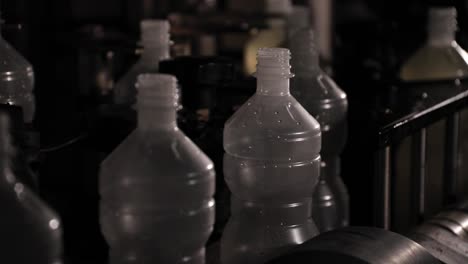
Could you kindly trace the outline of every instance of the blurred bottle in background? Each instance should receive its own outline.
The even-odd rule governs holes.
[[[24,184],[31,190],[37,193],[39,189],[37,176],[31,167],[28,159],[27,152],[27,136],[23,119],[23,112],[21,106],[10,105],[6,105],[0,104],[0,112],[8,114],[9,118],[9,125],[11,133],[11,143],[14,149],[14,154],[11,160],[13,161],[11,167],[14,173],[20,182]]]
[[[137,75],[144,73],[157,73],[159,69],[159,61],[169,58],[170,42],[169,32],[170,28],[168,21],[162,20],[143,20],[141,23],[141,42],[143,46],[143,51],[140,60],[134,65],[130,69],[115,85],[114,94],[114,102],[117,104],[130,106],[134,104],[136,99],[136,89],[135,87]]]
[[[428,12],[427,33],[426,42],[416,51],[409,58],[402,66],[400,72],[400,98],[404,98],[403,104],[406,111],[410,112],[421,111],[455,95],[466,89],[466,79],[468,75],[468,54],[457,43],[455,37],[457,29],[457,10],[453,7],[431,7]],[[454,196],[460,184],[452,175],[451,169],[444,166],[444,155],[453,155],[451,159],[458,161],[458,145],[453,148],[445,141],[445,132],[452,130],[458,134],[460,118],[460,114],[456,112],[453,116],[433,124],[423,131],[421,137],[411,137],[413,143],[424,139],[426,146],[426,155],[425,159],[426,165],[424,184],[425,193],[432,193],[425,198],[424,205],[418,212],[422,220],[426,216],[431,215],[442,208],[445,199],[445,195]],[[400,158],[405,168],[411,168],[408,158]],[[458,135],[446,135],[448,139],[453,136],[458,139]],[[451,186],[447,186],[448,181]]]
[[[0,34],[0,95],[0,104],[6,104],[17,105],[22,107],[24,114],[24,119],[25,123],[32,123],[35,112],[35,97],[33,93],[34,87],[34,73],[32,65],[7,42],[5,40]]]
[[[231,202],[231,217],[224,231],[221,243],[221,259],[223,264],[238,263],[261,263],[284,252],[294,246],[300,244],[316,235],[318,231],[311,217],[312,195],[319,178],[321,137],[320,124],[289,94],[289,80],[292,76],[289,63],[290,53],[288,49],[272,48],[262,48],[258,50],[257,79],[257,92],[225,123],[224,138],[224,172],[225,180],[232,193]]]
[[[160,74],[143,74],[138,77],[138,122],[137,129],[133,131],[101,165],[100,183],[101,205],[101,223],[102,231],[110,247],[110,263],[190,263],[203,264],[205,257],[205,244],[212,231],[214,220],[214,201],[212,197],[215,191],[215,174],[212,162],[197,146],[178,129],[176,121],[177,97],[176,80],[173,76]]]
[[[319,52],[314,32],[309,27],[295,32],[289,39],[289,47],[292,53],[292,67],[296,75],[291,81],[291,93],[301,104],[320,124],[322,135],[321,167],[320,180],[315,190],[313,201],[313,218],[321,232],[327,231],[348,225],[349,221],[349,197],[347,189],[341,178],[341,166],[340,155],[346,143],[347,135],[347,114],[348,104],[346,95],[326,73],[321,70],[319,63]]]
[[[264,13],[268,16],[270,16],[266,21],[269,28],[253,32],[252,37],[245,43],[244,50],[244,71],[246,75],[250,75],[254,73],[256,68],[256,54],[258,49],[264,47],[279,47],[283,45],[287,38],[286,25],[287,18],[292,10],[292,4],[290,0],[266,0],[264,3]]]
[[[62,243],[61,239],[62,231],[61,222],[58,216],[25,185],[18,180],[22,177],[16,174],[19,170],[14,166],[18,165],[14,160],[17,153],[13,144],[11,119],[7,112],[0,110],[0,204],[5,212],[0,219],[1,232],[0,245],[3,250],[2,257],[2,261],[6,263],[19,263],[58,264],[62,263]]]
[[[468,65],[467,53],[458,44],[455,39],[456,29],[457,31],[456,9],[452,7],[444,8],[431,8],[429,12],[427,30],[427,42],[411,56],[401,68],[400,77],[403,81],[409,82],[414,81],[427,81],[450,80],[461,78],[465,78],[468,74]]]

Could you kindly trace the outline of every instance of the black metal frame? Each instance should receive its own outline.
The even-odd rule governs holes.
[[[375,186],[374,201],[374,225],[380,227],[390,230],[392,213],[391,205],[392,197],[392,179],[393,175],[392,166],[392,151],[394,146],[399,143],[406,137],[411,135],[413,137],[411,154],[414,161],[412,168],[412,177],[411,181],[413,194],[411,203],[413,215],[412,216],[416,222],[420,222],[424,218],[425,212],[425,204],[426,158],[426,128],[430,125],[445,118],[446,120],[444,164],[444,203],[446,204],[454,201],[456,197],[455,188],[458,181],[458,165],[457,161],[459,138],[460,110],[468,107],[468,91],[464,91],[456,95],[422,111],[408,115],[380,128],[378,132],[378,148],[375,154],[375,174],[374,182]]]

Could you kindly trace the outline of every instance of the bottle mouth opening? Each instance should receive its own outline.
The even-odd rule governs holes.
[[[167,43],[168,46],[170,42],[170,25],[168,21],[164,20],[143,20],[140,25],[141,31],[141,41],[143,45],[159,44],[163,45]]]
[[[259,48],[257,54],[257,70],[254,76],[259,77],[275,77],[290,78],[294,76],[291,72],[290,60],[291,56],[289,49],[283,48]]]
[[[140,27],[142,32],[149,31],[155,31],[168,32],[170,29],[170,25],[168,21],[166,20],[146,19],[148,20],[142,20],[140,23]]]

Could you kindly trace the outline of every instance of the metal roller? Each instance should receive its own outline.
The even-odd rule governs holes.
[[[450,207],[451,208],[438,214],[411,232],[411,233],[407,236],[425,247],[429,252],[440,260],[448,264],[468,263],[468,202],[464,202]]]
[[[267,263],[270,264],[282,264],[290,263],[305,264],[336,263],[359,264],[420,264],[443,263],[432,255],[420,245],[413,241],[398,234],[381,229],[368,227],[349,227],[324,233],[308,241],[287,254]]]
[[[455,264],[468,263],[467,250],[468,248],[465,242],[448,230],[436,225],[430,224],[424,224],[409,234],[408,237],[422,246],[435,257],[444,263],[449,264]]]

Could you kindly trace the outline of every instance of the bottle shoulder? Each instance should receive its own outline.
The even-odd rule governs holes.
[[[294,156],[300,159],[306,156],[313,157],[319,153],[321,146],[321,132],[319,123],[301,106],[294,97],[290,95],[284,96],[265,96],[256,94],[252,97],[227,121],[225,125],[223,141],[226,152],[234,155],[261,159],[265,157],[284,159],[289,157],[295,152]]]
[[[206,173],[213,170],[213,163],[192,141],[179,130],[169,132],[147,131],[142,131],[136,129],[107,157],[101,165],[101,176],[115,177],[116,174],[125,177],[129,176],[136,177],[136,175],[147,176],[162,175],[166,174],[181,175],[188,177],[195,177]]]
[[[403,65],[400,72],[400,78],[404,81],[421,81],[444,80],[468,77],[468,55],[466,51],[461,48],[456,42],[449,46],[437,46],[425,45],[416,51]]]
[[[34,73],[32,65],[17,51],[10,44],[0,37],[0,82],[7,83],[12,83],[16,81],[24,81],[23,85],[18,87],[28,90],[33,90],[33,85]]]
[[[292,95],[282,96],[266,96],[255,94],[243,105],[239,109],[225,124],[225,131],[228,132],[231,130],[242,130],[247,134],[251,131],[274,131],[281,134],[289,133],[291,134],[302,133],[311,133],[315,134],[319,132],[320,128],[319,124],[304,108]]]
[[[34,240],[42,244],[41,246],[47,247],[55,245],[57,250],[61,242],[61,221],[58,215],[41,200],[38,196],[22,183],[15,181],[11,183],[3,182],[0,191],[0,203],[4,211],[8,212],[0,221],[4,227],[7,226],[13,232],[23,232],[27,234],[27,237],[35,235]]]
[[[307,109],[306,105],[315,105],[317,106],[326,105],[327,109],[329,106],[340,105],[347,108],[348,103],[346,94],[336,83],[331,77],[324,73],[321,73],[316,75],[306,74],[302,75],[300,74],[291,79],[291,94]]]

